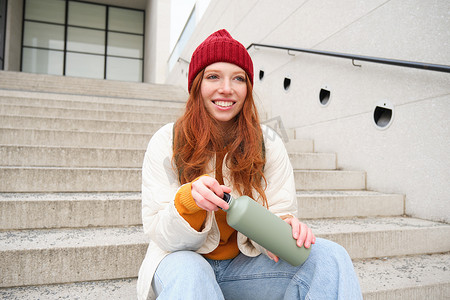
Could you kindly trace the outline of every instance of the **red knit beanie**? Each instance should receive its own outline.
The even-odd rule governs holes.
[[[193,53],[189,67],[188,80],[188,91],[190,92],[194,79],[198,73],[209,65],[218,62],[226,62],[234,64],[242,68],[247,74],[253,86],[253,64],[251,58],[246,49],[241,43],[231,37],[231,36],[224,28],[212,34],[199,45]]]

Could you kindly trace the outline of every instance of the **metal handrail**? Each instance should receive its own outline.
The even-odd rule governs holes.
[[[355,60],[362,61],[366,61],[376,63],[406,67],[434,71],[450,73],[450,66],[448,65],[433,64],[429,63],[418,62],[399,60],[358,55],[340,53],[327,51],[315,50],[301,48],[297,48],[280,46],[264,44],[252,43],[247,47],[247,51],[254,46],[256,50],[258,47],[273,48],[283,50],[291,51],[308,53],[312,54],[323,55],[348,59],[352,59],[353,65],[358,66],[354,62]]]

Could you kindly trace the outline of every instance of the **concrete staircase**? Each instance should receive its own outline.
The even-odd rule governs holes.
[[[174,120],[181,114],[186,95],[182,90],[172,86],[142,84],[7,72],[0,72],[0,271],[0,299],[136,299],[136,273],[145,254],[147,242],[142,233],[140,211],[140,170],[145,148],[151,136],[161,125]],[[316,235],[336,241],[345,247],[352,257],[366,299],[450,299],[450,225],[403,216],[405,197],[366,190],[366,174],[362,171],[338,170],[336,154],[314,153],[313,141],[291,138],[287,145],[295,171],[300,217],[313,228]]]

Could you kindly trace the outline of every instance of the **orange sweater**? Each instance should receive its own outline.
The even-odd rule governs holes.
[[[237,231],[230,227],[226,221],[226,213],[220,209],[215,214],[215,216],[218,226],[220,234],[220,241],[218,247],[210,253],[203,255],[209,259],[224,260],[234,258],[240,253],[237,244]],[[175,207],[182,217],[190,224],[192,228],[198,231],[202,230],[206,217],[206,211],[196,205],[191,193],[191,182],[182,186],[178,191],[175,197]],[[221,168],[219,167],[216,171],[216,178],[220,184],[223,184],[223,180]],[[221,166],[223,155],[221,159],[217,159],[218,166]]]
[[[220,260],[230,259],[235,257],[240,253],[237,244],[237,231],[228,225],[226,221],[226,212],[219,210],[215,214],[216,219],[220,233],[220,241],[218,247],[210,253],[203,255],[206,257],[211,259]],[[198,231],[202,230],[206,216],[206,211],[196,205],[191,193],[191,183],[188,183],[180,188],[175,197],[175,206],[182,217],[190,224],[192,228]]]

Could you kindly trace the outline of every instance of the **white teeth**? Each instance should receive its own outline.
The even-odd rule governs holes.
[[[222,107],[228,107],[233,105],[233,102],[229,101],[214,101],[215,104]]]

